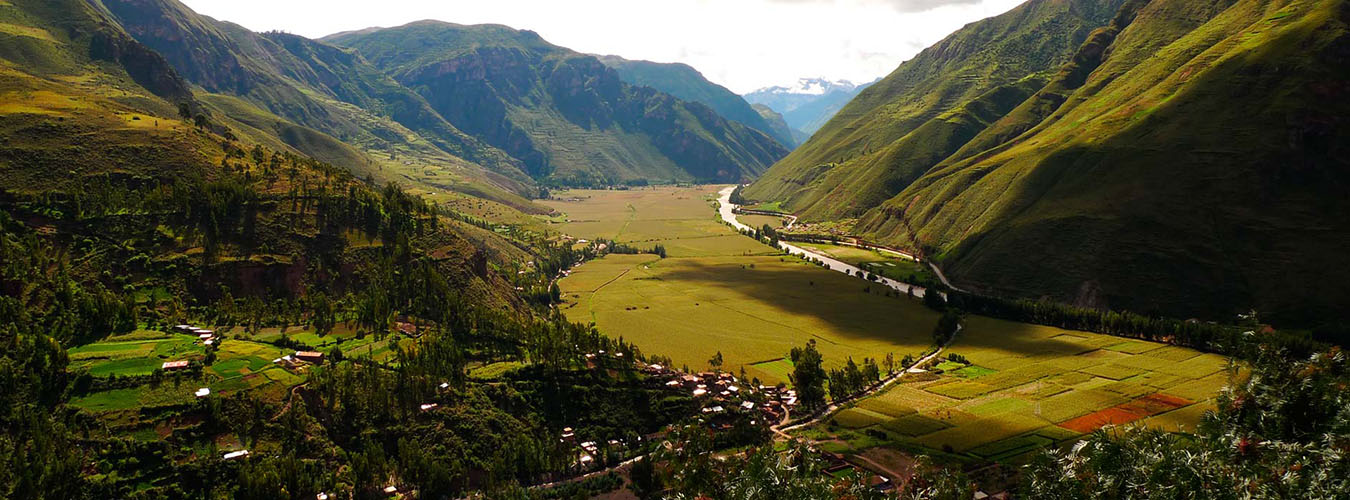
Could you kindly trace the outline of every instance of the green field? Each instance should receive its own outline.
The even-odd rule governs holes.
[[[554,199],[540,202],[564,214],[564,221],[554,227],[561,232],[579,239],[592,240],[602,238],[645,249],[659,244],[665,246],[670,257],[695,257],[741,255],[769,255],[779,253],[771,248],[739,235],[717,220],[712,206],[718,187],[650,187],[625,190],[573,190],[554,192]]]
[[[668,258],[660,259],[653,255],[610,255],[578,267],[559,284],[566,302],[561,308],[571,321],[595,322],[603,333],[631,341],[645,351],[670,357],[678,364],[701,370],[716,352],[723,352],[725,368],[737,371],[744,365],[748,374],[765,382],[787,382],[787,362],[766,363],[786,356],[790,349],[815,339],[829,366],[837,366],[852,358],[916,355],[928,347],[937,315],[916,302],[884,295],[880,286],[864,293],[868,283],[784,256],[768,246],[741,235],[717,221],[711,201],[720,186],[692,188],[664,187],[622,191],[567,191],[554,195],[560,199],[546,203],[568,214],[562,230],[578,238],[604,237],[627,242],[660,242],[668,248]],[[663,239],[648,239],[658,227],[668,232]]]
[[[213,395],[227,395],[231,392],[249,390],[278,395],[302,381],[302,377],[275,364],[273,360],[294,350],[276,347],[261,341],[280,337],[280,332],[271,329],[250,340],[238,338],[224,331],[217,331],[222,337],[214,362],[202,370],[202,379],[188,380],[171,378],[157,386],[148,385],[92,393],[72,398],[72,406],[93,412],[112,411],[190,403],[195,399],[193,392],[202,387],[210,388]],[[204,361],[205,349],[193,336],[146,330],[138,331],[70,349],[73,368],[88,370],[94,377],[149,375],[161,367],[164,362],[177,360]],[[297,330],[288,336],[306,343],[318,340],[312,334]],[[369,343],[353,339],[342,347]],[[313,342],[313,345],[322,345],[326,342]]]
[[[670,233],[663,241],[670,248],[695,241],[699,252],[676,253],[663,260],[654,255],[612,255],[581,265],[559,283],[564,297],[563,312],[573,321],[594,322],[603,333],[631,341],[646,352],[671,357],[675,363],[701,371],[716,351],[723,353],[725,369],[740,370],[767,383],[785,382],[793,366],[783,358],[791,348],[814,339],[830,368],[853,358],[916,355],[928,349],[937,315],[913,299],[889,296],[860,280],[780,255],[744,255],[735,242],[720,250],[700,242],[720,230],[718,238],[770,249],[711,220],[712,209],[707,201],[717,187],[571,192],[559,196],[573,201],[552,202],[573,221],[564,224],[576,237],[644,241],[660,226]],[[1137,422],[1171,430],[1193,427],[1227,379],[1224,358],[1187,349],[1105,335],[970,316],[949,353],[960,353],[969,363],[943,361],[934,372],[912,377],[854,405],[805,433],[832,435],[829,445],[852,452],[878,446],[939,451],[973,460],[1019,460],[1033,450],[1071,440],[1107,423]],[[853,247],[809,245],[851,263],[865,265],[896,277],[924,271],[913,261]]]
[[[927,267],[913,260],[878,251],[849,246],[820,243],[799,242],[794,244],[829,256],[858,268],[896,280],[917,283],[925,283],[936,280]]]
[[[1229,377],[1224,357],[1150,342],[1124,341],[1117,337],[968,316],[965,329],[948,351],[965,356],[970,364],[943,362],[941,376],[914,377],[853,405],[819,428],[836,430],[839,437],[860,448],[875,446],[875,438],[858,433],[868,428],[886,433],[890,440],[882,446],[926,449],[963,455],[972,460],[1017,461],[1031,451],[1056,443],[1069,442],[1106,423],[1135,422],[1171,431],[1192,429]],[[1158,398],[1170,404],[1155,404]]]

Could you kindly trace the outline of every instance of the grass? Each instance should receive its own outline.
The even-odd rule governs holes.
[[[563,191],[546,204],[566,213],[569,220],[561,229],[576,238],[609,238],[621,241],[660,242],[668,248],[669,258],[659,259],[651,255],[610,255],[576,268],[570,276],[558,282],[567,303],[561,309],[573,321],[594,322],[603,333],[630,341],[645,351],[670,356],[675,363],[701,370],[715,353],[722,352],[726,369],[737,371],[742,367],[765,383],[787,382],[788,366],[761,362],[783,356],[814,338],[829,367],[837,367],[851,357],[857,360],[920,352],[931,344],[930,334],[938,316],[915,301],[882,295],[880,287],[870,293],[863,292],[867,283],[787,257],[714,221],[711,199],[720,186],[690,188],[665,187],[623,191]]]
[[[885,422],[890,419],[889,415],[857,407],[844,410],[835,415],[833,418],[834,423],[845,428],[856,429],[868,427]]]
[[[913,260],[874,250],[864,249],[850,246],[803,242],[796,244],[831,257],[869,272],[897,280],[924,283],[937,280],[927,267]]]
[[[871,429],[886,431],[891,438],[878,446],[936,451],[945,450],[977,460],[1022,461],[1036,449],[1076,438],[1106,424],[1140,423],[1170,430],[1192,429],[1227,379],[1222,358],[1145,342],[1123,342],[1117,337],[968,316],[966,327],[950,349],[968,358],[970,366],[946,362],[946,373],[937,378],[896,384],[881,393],[857,402],[837,424],[855,434]],[[1191,378],[1154,369],[1160,353],[1187,360],[1169,367],[1173,371],[1202,374],[1202,378]],[[889,418],[869,427],[859,427],[874,420],[877,413]]]
[[[740,370],[767,383],[785,382],[793,366],[782,358],[792,348],[814,339],[830,369],[852,359],[922,353],[928,346],[936,315],[913,300],[865,291],[862,281],[781,256],[736,254],[733,246],[717,248],[699,240],[742,238],[721,226],[722,235],[701,235],[701,223],[712,218],[707,199],[715,188],[666,188],[607,192],[562,192],[551,204],[568,215],[562,229],[577,237],[637,241],[663,231],[667,248],[689,248],[664,259],[649,255],[613,255],[582,265],[559,283],[566,303],[560,307],[569,320],[594,323],[604,334],[629,340],[647,352],[670,356],[675,364],[702,370],[717,351],[722,353],[726,370]],[[1074,438],[1101,422],[1090,416],[1119,413],[1163,425],[1193,423],[1198,414],[1181,407],[1142,404],[1163,393],[1202,405],[1214,397],[1223,380],[1224,359],[1155,343],[968,315],[964,329],[951,348],[970,363],[943,363],[945,374],[896,384],[843,410],[809,432],[835,437],[838,449],[855,451],[877,446],[944,450],[976,459],[1018,460],[1034,449]],[[1058,424],[1084,418],[1070,429]],[[884,431],[884,437],[864,430]]]
[[[75,367],[88,369],[91,375],[101,377],[113,375],[123,376],[136,375],[147,375],[160,367],[164,361],[200,358],[204,352],[202,346],[196,344],[197,339],[191,336],[150,331],[139,331],[119,337],[74,348],[68,352]]]

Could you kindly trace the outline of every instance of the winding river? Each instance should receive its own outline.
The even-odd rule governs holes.
[[[829,269],[846,274],[857,275],[866,271],[823,254],[785,242],[779,241],[779,247],[789,254],[820,260]],[[734,211],[738,206],[731,203],[729,199],[736,186],[731,186],[719,191],[719,213],[722,220],[730,224],[739,231],[755,230],[749,226],[739,222]],[[917,286],[883,277],[879,277],[878,283],[889,287],[902,293],[912,293],[916,297],[922,298],[926,290],[922,287]]]

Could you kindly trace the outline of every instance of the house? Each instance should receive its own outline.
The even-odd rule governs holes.
[[[393,485],[392,485],[385,487],[383,490],[384,493],[392,495],[392,494],[396,494],[398,491],[397,487]]]
[[[181,370],[188,368],[189,361],[185,360],[180,360],[178,361],[172,361],[164,362],[160,368],[166,371]]]
[[[199,388],[194,394],[195,397],[200,398],[208,396],[210,393],[210,388]]]
[[[867,485],[874,490],[882,492],[888,492],[894,490],[895,486],[890,479],[879,475],[873,475],[867,479]]]
[[[429,403],[427,404],[421,404],[420,406],[420,410],[423,411],[427,411],[435,408],[439,405],[435,403]]]
[[[298,360],[316,364],[322,364],[324,355],[323,353],[314,351],[298,351],[293,355]]]
[[[189,334],[187,333],[192,333],[195,328],[190,325],[184,324],[180,324],[173,327],[173,331],[180,333]]]
[[[696,387],[701,381],[699,377],[689,374],[685,374],[680,377],[681,382],[687,387],[692,388]]]
[[[237,458],[244,457],[249,455],[249,450],[240,450],[238,451],[230,452],[223,455],[223,460],[231,460]]]
[[[416,336],[418,332],[416,325],[408,322],[396,322],[395,327],[400,333],[411,336]]]

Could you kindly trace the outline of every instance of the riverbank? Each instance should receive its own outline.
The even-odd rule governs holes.
[[[868,272],[857,267],[818,252],[788,242],[780,241],[778,247],[791,255],[822,262],[825,268],[850,275],[855,276]],[[736,187],[732,186],[719,191],[719,215],[723,221],[740,231],[751,231],[755,229],[738,221],[735,211],[739,206],[730,202],[730,196]],[[927,292],[926,288],[916,285],[880,276],[875,283],[881,284],[899,292],[912,295],[917,298],[922,298]],[[899,254],[908,257],[913,258],[906,254]]]

